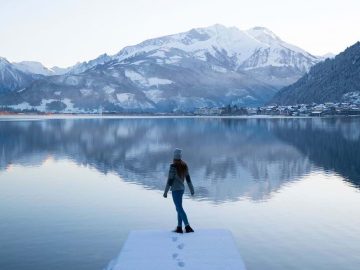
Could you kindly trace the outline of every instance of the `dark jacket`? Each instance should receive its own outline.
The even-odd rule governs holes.
[[[189,187],[190,191],[193,196],[194,192],[194,188],[192,184],[188,169],[185,174],[185,178],[186,179],[180,177],[177,172],[176,168],[174,164],[171,164],[169,170],[168,178],[164,193],[164,194],[168,194],[167,193],[171,187],[171,191],[181,190],[185,190],[185,186],[184,183],[185,179]]]

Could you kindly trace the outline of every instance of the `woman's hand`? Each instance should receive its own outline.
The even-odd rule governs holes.
[[[163,196],[165,198],[167,198],[167,193],[164,193]]]

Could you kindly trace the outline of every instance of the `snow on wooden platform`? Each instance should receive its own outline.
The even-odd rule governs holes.
[[[193,270],[246,270],[245,266],[239,253],[233,237],[230,231],[221,229],[210,229],[208,230],[198,230],[194,233],[184,234],[177,234],[172,232],[155,230],[135,231],[131,231],[117,259],[110,263],[108,270],[170,270],[174,269]]]

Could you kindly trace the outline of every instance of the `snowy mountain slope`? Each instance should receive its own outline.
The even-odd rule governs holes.
[[[112,58],[106,54],[103,54],[101,55],[95,59],[85,62],[78,63],[75,65],[68,68],[66,73],[73,74],[77,74],[81,73],[98,65],[100,65],[112,60]]]
[[[308,71],[310,67],[322,59],[316,57],[297,47],[283,41],[269,30],[263,27],[257,27],[244,31],[239,30],[235,27],[226,27],[219,24],[205,28],[201,28],[193,29],[187,32],[148,40],[134,46],[130,46],[125,48],[118,53],[113,58],[121,61],[135,56],[152,52],[154,56],[165,56],[168,51],[172,49],[177,49],[186,53],[200,60],[206,60],[210,57],[218,58],[220,56],[226,59],[234,70],[239,69],[247,69],[268,66],[293,67],[303,72]]]
[[[3,104],[12,105],[19,109],[29,109],[34,108],[43,111],[61,109],[65,111],[72,110],[79,112],[96,112],[101,108],[105,111],[162,111],[167,112],[176,110],[189,111],[199,107],[212,106],[224,106],[231,103],[240,105],[251,104],[258,102],[264,102],[274,94],[276,89],[271,86],[255,80],[248,75],[235,72],[224,73],[213,70],[211,65],[203,61],[195,60],[190,63],[185,63],[183,67],[158,64],[155,59],[151,59],[141,66],[131,63],[119,63],[115,61],[101,65],[80,74],[68,74],[61,76],[54,76],[45,78],[34,83],[30,87],[19,93],[8,97]]]
[[[32,83],[36,80],[43,78],[43,76],[49,76],[69,74],[78,74],[83,72],[96,66],[104,63],[112,59],[111,57],[105,54],[103,54],[97,58],[89,61],[76,64],[76,65],[65,68],[61,68],[56,66],[49,68],[45,67],[42,63],[34,61],[9,62],[6,58],[0,56],[0,94],[16,91],[22,91]],[[9,99],[3,96],[4,100],[0,103],[4,104],[4,101]]]
[[[238,65],[252,54],[254,48],[261,46],[261,43],[254,39],[249,37],[243,32],[234,27],[228,28],[221,25],[215,25],[210,27],[204,28],[193,29],[187,32],[148,40],[134,46],[127,47],[120,51],[114,58],[120,61],[133,56],[150,52],[167,52],[172,49],[177,49],[186,53],[200,60],[206,60],[208,54],[215,57],[219,53],[223,53],[230,57],[234,57]],[[161,57],[163,54],[156,54]]]
[[[25,73],[32,74],[44,75],[45,76],[62,75],[67,73],[72,74],[78,74],[83,72],[99,64],[103,64],[112,58],[106,54],[102,54],[97,58],[92,60],[78,63],[72,66],[66,68],[62,68],[55,66],[51,68],[45,67],[42,63],[35,61],[27,61],[15,62],[11,63],[15,68]]]
[[[245,31],[251,36],[265,45],[257,48],[254,52],[247,60],[242,63],[241,68],[246,69],[252,69],[261,68],[269,66],[278,67],[291,67],[301,72],[305,72],[309,71],[310,67],[320,61],[321,59],[312,55],[301,49],[293,45],[287,43],[283,41],[273,33],[269,30],[263,27],[256,27]]]
[[[33,61],[24,61],[20,62],[13,62],[14,67],[19,70],[25,73],[32,74],[38,74],[46,76],[56,75],[60,75],[66,73],[66,69],[60,69],[56,70],[50,69],[46,67],[39,62]]]
[[[0,58],[0,94],[14,91],[23,89],[28,86],[34,81],[40,78],[41,76],[33,74],[28,74],[23,72],[19,70],[5,58],[1,57]]]
[[[268,29],[258,27],[243,31],[236,28],[214,25],[206,28],[198,28],[182,33],[147,40],[137,45],[126,47],[114,56],[102,55],[93,60],[76,65],[70,68],[67,74],[41,79],[20,93],[8,97],[2,101],[3,105],[16,106],[13,108],[35,108],[43,110],[58,110],[66,111],[73,110],[95,112],[100,108],[105,111],[191,111],[199,107],[212,106],[224,106],[230,104],[242,106],[256,106],[267,102],[282,87],[296,81],[313,65],[322,60],[297,47],[284,42]]]

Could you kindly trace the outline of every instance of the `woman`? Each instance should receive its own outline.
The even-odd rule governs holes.
[[[182,227],[182,223],[184,223],[186,233],[195,232],[190,226],[188,221],[187,216],[182,206],[182,200],[185,188],[184,182],[185,178],[190,190],[192,196],[194,194],[194,190],[188,170],[187,164],[181,160],[182,153],[181,149],[175,149],[174,154],[173,164],[170,165],[169,174],[163,197],[167,198],[167,194],[170,188],[171,188],[173,200],[176,208],[177,213],[178,223],[177,227],[173,232],[179,233],[183,233]]]

